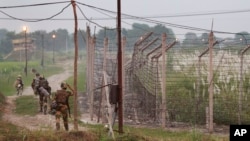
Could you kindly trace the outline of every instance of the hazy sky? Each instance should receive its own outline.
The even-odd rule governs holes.
[[[250,32],[250,0],[121,0],[122,13],[138,17],[141,17],[154,20],[154,24],[136,19],[122,19],[122,28],[131,28],[132,23],[136,22],[139,23],[144,23],[152,26],[156,25],[155,22],[161,22],[173,30],[176,35],[181,37],[188,32],[193,32],[199,34],[205,31],[199,31],[195,28],[211,29],[212,21],[213,19],[213,30],[233,33],[245,31]],[[70,3],[65,3],[32,7],[10,8],[2,8],[9,6],[15,6],[36,4],[58,2],[66,2],[68,1],[50,0],[0,0],[0,28],[5,28],[10,31],[21,32],[24,25],[26,25],[30,31],[41,30],[45,30],[49,32],[59,28],[66,29],[71,33],[74,29],[73,13],[72,6],[65,7]],[[78,5],[81,10],[77,9],[78,19],[85,19],[84,15],[89,19],[102,26],[105,27],[115,28],[116,24],[115,20],[117,8],[117,0],[78,0],[80,3],[96,7],[102,9],[97,9],[79,4]],[[24,19],[46,19],[60,12],[63,8],[64,9],[62,13],[52,19],[55,20],[48,20],[37,22],[27,22],[13,19],[7,16],[6,14],[15,18]],[[79,20],[79,29],[86,29],[86,24],[90,22],[83,20]],[[231,37],[234,35],[226,34],[218,34],[216,36],[227,37]],[[90,23],[92,33],[94,30],[95,25],[98,31],[99,27],[92,23]],[[184,30],[182,26],[194,27],[194,30]],[[181,28],[172,27],[177,25],[181,25]],[[113,11],[115,13],[107,12],[109,11]]]

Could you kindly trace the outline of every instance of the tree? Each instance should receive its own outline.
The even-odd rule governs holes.
[[[208,42],[209,34],[207,33],[202,33],[200,37],[199,36],[199,40],[201,40],[203,42]]]
[[[83,49],[86,48],[86,32],[84,30],[80,30],[78,33],[78,43],[79,49]]]
[[[247,45],[248,44],[248,40],[250,40],[250,34],[248,32],[244,31],[242,32],[236,33],[235,36],[234,40],[237,42],[239,42],[239,41],[243,43],[241,44]]]
[[[5,36],[5,38],[4,36],[1,40],[0,47],[1,53],[6,54],[10,53],[13,49],[12,42],[12,40],[16,38],[16,36],[15,32],[7,32]]]
[[[30,33],[31,35],[30,36],[35,39],[35,44],[37,48],[37,49],[41,49],[42,48],[42,44],[45,44],[45,38],[47,33],[45,33],[47,32],[43,30],[39,30],[37,31],[36,31],[32,33]],[[43,35],[43,40],[42,38]]]
[[[150,28],[147,24],[133,23],[132,26],[132,30],[133,30],[137,31],[135,30],[145,31],[143,32],[148,31],[150,30]]]
[[[58,29],[55,31],[56,37],[55,49],[56,51],[60,51],[64,50],[63,51],[65,50],[68,39],[68,31],[65,29]]]
[[[8,31],[5,29],[0,29],[0,40],[4,39]]]
[[[167,39],[170,40],[175,40],[175,35],[173,31],[171,31],[173,30],[162,25],[159,24],[155,26],[150,30],[154,31],[154,33],[161,35],[162,33],[166,33],[167,35]]]
[[[192,45],[197,44],[199,40],[196,34],[192,32],[189,32],[185,34],[185,38],[183,42],[184,45]]]

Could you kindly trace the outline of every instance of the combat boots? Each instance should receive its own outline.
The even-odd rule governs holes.
[[[40,106],[40,111],[38,111],[42,113],[43,112],[43,108],[41,107]]]
[[[56,123],[56,130],[60,130],[60,123]]]
[[[69,124],[64,124],[65,130],[68,131],[69,130],[68,125]]]

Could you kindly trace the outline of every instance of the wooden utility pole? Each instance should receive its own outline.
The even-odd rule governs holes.
[[[86,40],[86,46],[87,52],[86,56],[87,54],[86,67],[86,77],[87,81],[86,88],[87,94],[89,97],[90,87],[89,89],[90,85],[90,80],[89,82],[90,77],[89,74],[90,76],[90,68],[89,66],[90,62],[89,64],[90,60],[90,37],[89,33],[90,31],[88,26],[86,26],[86,37],[87,35]]]
[[[90,72],[91,70],[90,75],[90,115],[91,121],[93,121],[94,115],[94,71],[95,55],[95,48],[96,42],[96,38],[95,35],[92,39],[91,37],[91,44],[90,49],[91,47],[90,52],[91,50],[90,54],[91,52],[91,60],[90,65],[91,69]]]
[[[104,77],[105,74],[106,74],[107,70],[106,67],[107,69],[107,58],[106,60],[107,56],[108,40],[107,36],[104,40],[104,44],[103,57],[104,55],[103,60],[103,70],[105,73],[104,73],[103,74],[103,82],[105,82],[108,80],[104,80],[106,77]],[[102,110],[101,115],[102,119],[102,123],[104,123],[108,120],[107,119],[105,116],[106,113],[104,112],[106,108],[105,106],[107,102],[105,98],[106,96],[105,97],[106,88],[102,88],[101,99],[101,104]],[[107,85],[105,84],[103,83],[103,85]]]
[[[166,51],[165,53],[166,43],[166,34],[165,32],[162,36],[162,108],[161,106],[162,110],[162,127],[165,128],[166,124],[166,66],[165,62],[166,64],[165,59],[166,61],[165,55]]]
[[[125,61],[125,57],[124,52],[125,54],[126,41],[126,37],[123,37],[122,40],[122,53],[123,51],[122,56],[122,65],[124,68]],[[126,90],[125,85],[125,72],[126,71],[122,70],[122,82],[123,90],[122,90],[124,94],[125,92],[125,88]],[[124,104],[123,102],[123,106],[124,108]]]
[[[77,67],[78,53],[78,38],[77,34],[78,28],[77,16],[76,9],[76,4],[74,0],[71,0],[71,2],[73,9],[75,24],[74,37],[75,51],[74,66],[74,129],[77,130],[78,130],[78,120],[77,116],[78,118],[77,111],[77,96],[78,98],[77,93],[77,69],[78,65]]]
[[[43,32],[41,36],[42,38],[42,53],[41,66],[44,67],[44,35]]]
[[[118,128],[120,134],[123,133],[123,93],[122,76],[123,67],[122,64],[122,52],[121,29],[121,0],[117,0],[117,16],[118,20],[117,25],[117,31],[118,37],[117,35],[118,45],[118,93],[119,97],[118,104],[118,117],[119,121],[118,126],[119,130]]]
[[[87,34],[87,91],[89,99],[90,107],[89,111],[90,113],[90,119],[93,120],[93,89],[94,89],[93,87],[94,73],[93,65],[94,61],[93,63],[94,57],[93,59],[94,51],[94,40],[91,36],[90,33],[90,29],[88,25],[87,27],[87,32],[86,30]]]
[[[25,26],[23,30],[24,30],[25,36],[25,75],[27,78],[27,61],[28,63],[27,59],[28,61],[27,56],[27,27]]]
[[[214,98],[213,89],[214,89],[213,84],[213,48],[214,40],[213,42],[214,35],[213,37],[213,33],[211,30],[209,37],[209,59],[210,57],[209,64],[209,132],[212,133],[213,131],[213,96]]]

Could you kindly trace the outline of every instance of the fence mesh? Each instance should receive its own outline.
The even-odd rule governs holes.
[[[200,126],[206,128],[209,117],[208,109],[209,105],[209,87],[213,85],[213,120],[216,130],[219,125],[240,124],[247,124],[250,122],[249,98],[249,86],[250,80],[249,67],[250,57],[247,51],[243,53],[242,50],[247,46],[231,41],[218,41],[214,44],[212,57],[213,71],[213,81],[209,81],[209,76],[210,58],[208,50],[208,44],[197,42],[197,44],[192,44],[188,46],[184,46],[172,39],[167,39],[167,47],[172,47],[166,49],[165,69],[166,79],[165,87],[163,84],[162,81],[162,42],[161,36],[150,32],[143,35],[136,40],[135,44],[123,46],[124,50],[124,59],[123,63],[124,73],[124,93],[123,97],[124,109],[124,122],[130,124],[144,124],[158,126],[162,125],[162,118],[161,114],[163,109],[162,104],[162,87],[166,88],[165,94],[166,96],[166,118],[168,127],[188,126],[186,127]],[[94,50],[93,81],[94,79],[93,108],[94,115],[102,119],[107,111],[107,101],[108,97],[103,94],[106,89],[110,90],[110,84],[117,84],[117,47],[114,41],[108,40],[106,48],[104,40],[98,38],[95,44]]]

